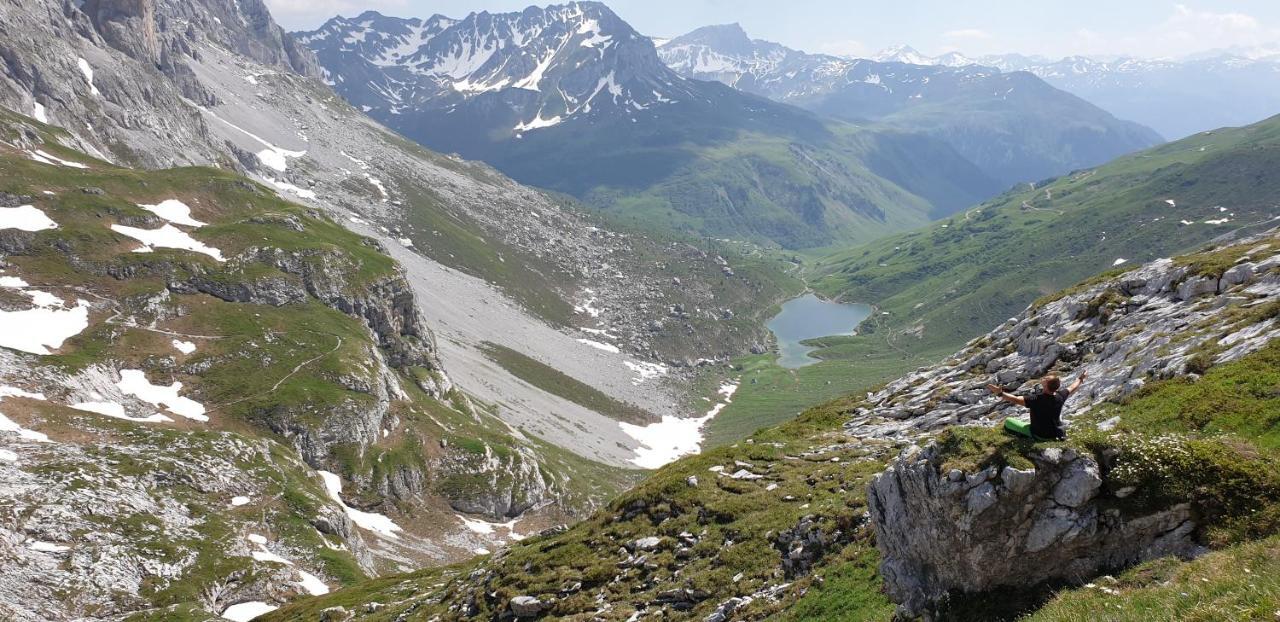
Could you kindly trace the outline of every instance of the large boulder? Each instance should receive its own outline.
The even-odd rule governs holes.
[[[1107,570],[1167,555],[1191,556],[1198,550],[1192,538],[1195,529],[1189,504],[1180,504],[1130,516],[1105,506],[1114,498],[1105,488],[1096,459],[1071,449],[1043,448],[1028,455],[1035,468],[991,467],[972,473],[943,468],[944,457],[935,443],[923,448],[912,446],[869,484],[868,504],[883,559],[881,568],[886,590],[904,616],[930,618],[940,603],[951,593],[983,593],[997,588],[1033,586],[1048,581],[1082,582]]]

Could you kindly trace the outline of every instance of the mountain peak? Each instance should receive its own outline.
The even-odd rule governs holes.
[[[937,64],[936,59],[925,55],[908,45],[903,44],[886,48],[872,57],[872,60],[880,62],[895,62],[916,65],[932,65]]]
[[[713,25],[699,28],[672,40],[668,45],[678,46],[683,45],[696,45],[707,46],[722,53],[741,54],[750,54],[753,46],[753,42],[738,22],[729,24]]]

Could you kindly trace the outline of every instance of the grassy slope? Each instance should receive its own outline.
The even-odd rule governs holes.
[[[632,404],[622,402],[568,376],[549,366],[510,348],[486,341],[482,347],[489,358],[517,377],[534,386],[611,418],[637,424],[651,423],[655,420],[654,416],[641,408]]]
[[[825,120],[795,108],[748,96],[718,84],[699,83],[700,97],[626,117],[590,118],[526,133],[515,139],[505,135],[506,126],[496,130],[492,142],[465,136],[460,144],[446,136],[458,119],[432,111],[386,119],[390,124],[427,145],[486,161],[523,183],[567,193],[643,227],[698,236],[729,237],[797,248],[844,244],[924,224],[935,207],[924,198],[952,197],[952,202],[973,202],[998,191],[998,186],[948,146],[930,139],[891,131],[875,135],[841,122]],[[927,182],[929,170],[948,172],[947,183]]]
[[[447,569],[427,570],[398,578],[373,581],[326,598],[296,603],[267,618],[274,620],[311,619],[323,608],[340,605],[352,608],[369,601],[400,602],[377,613],[372,619],[393,620],[408,607],[416,607],[410,619],[427,619],[444,610],[433,598],[465,588],[465,578],[475,568],[495,568],[498,574],[489,585],[495,599],[480,598],[481,616],[488,617],[509,598],[520,593],[544,594],[581,580],[584,590],[563,599],[553,615],[566,618],[596,610],[595,590],[606,590],[615,606],[610,617],[626,618],[633,610],[628,603],[657,593],[675,583],[715,594],[746,593],[776,579],[778,554],[771,541],[772,534],[792,527],[805,515],[818,515],[830,526],[861,510],[866,480],[883,467],[875,448],[854,447],[826,456],[797,460],[785,459],[808,448],[818,439],[840,440],[838,429],[844,404],[833,404],[811,411],[806,417],[756,437],[752,442],[721,448],[668,465],[598,514],[561,535],[529,538],[500,559],[482,559]],[[865,544],[870,532],[851,526],[862,546],[848,547],[828,560],[838,577],[830,583],[858,593],[860,600],[846,600],[846,605],[814,602],[806,606],[813,611],[833,611],[856,604],[861,615],[883,620],[893,608],[880,594],[874,573],[875,555]],[[700,535],[689,565],[678,564],[669,546],[650,557],[658,565],[653,570],[626,572],[622,581],[614,581],[621,545],[641,537],[660,534],[670,541],[682,531]],[[716,477],[709,468],[734,464],[735,460],[748,461],[770,474],[765,481],[739,482]],[[631,518],[622,518],[623,509],[639,501],[648,507]],[[701,479],[696,489],[685,482],[690,475]],[[847,464],[835,466],[830,458],[839,456]],[[671,574],[682,565],[679,581]],[[765,490],[771,481],[779,484],[774,490]],[[708,600],[695,613],[705,614]],[[760,612],[780,610],[764,605]]]
[[[591,618],[600,591],[613,606],[606,618],[626,619],[633,603],[675,586],[710,592],[691,612],[666,612],[693,619],[704,617],[720,600],[784,581],[772,536],[807,515],[845,536],[819,563],[813,575],[795,580],[775,602],[759,599],[738,615],[803,620],[888,620],[893,608],[881,593],[875,569],[878,559],[868,528],[855,523],[863,511],[865,484],[897,451],[888,444],[846,438],[840,426],[860,398],[847,397],[811,409],[798,418],[739,442],[669,464],[595,516],[560,535],[533,538],[492,559],[366,583],[321,599],[297,603],[268,617],[270,621],[311,619],[323,608],[340,604],[350,610],[370,601],[397,603],[369,617],[388,621],[412,609],[409,619],[428,619],[466,597],[470,572],[482,570],[488,597],[477,593],[481,617],[496,614],[512,595],[558,596],[551,616]],[[1265,540],[1280,527],[1280,455],[1269,440],[1275,427],[1248,415],[1273,411],[1280,343],[1272,346],[1233,364],[1211,367],[1199,382],[1173,381],[1153,383],[1127,403],[1106,406],[1096,413],[1096,419],[1120,416],[1120,433],[1077,433],[1071,442],[1090,452],[1123,447],[1121,464],[1130,465],[1107,475],[1110,485],[1138,484],[1144,492],[1131,497],[1132,503],[1161,503],[1173,498],[1191,498],[1203,516],[1206,541],[1220,549],[1200,562],[1185,566],[1166,559],[1137,569],[1139,574],[1161,567],[1180,589],[1147,581],[1122,619],[1141,619],[1145,612],[1173,612],[1162,619],[1179,619],[1200,610],[1220,616],[1238,603],[1260,612],[1280,607],[1274,581],[1253,582],[1225,574],[1234,562],[1262,572],[1275,565],[1275,539]],[[1077,620],[1086,610],[1101,611],[1113,598],[1091,587],[1057,593],[1034,591],[1030,600],[972,598],[957,602],[957,614],[981,615],[981,619],[1010,619],[1048,602],[1038,615],[1051,620]],[[947,434],[943,442],[955,466],[971,468],[994,461],[1019,464],[1030,443],[985,429],[973,428]],[[667,547],[649,556],[654,565],[647,570],[618,571],[619,547],[640,536],[657,535],[672,538],[685,531],[701,536],[688,563],[679,561]],[[1165,446],[1178,446],[1189,458],[1165,461],[1171,471],[1156,474],[1143,467]],[[741,459],[766,478],[758,481],[728,480],[709,471],[717,465],[733,471]],[[1171,403],[1177,412],[1202,413],[1185,421],[1168,413]],[[1180,432],[1176,443],[1155,442],[1162,433]],[[583,591],[560,592],[579,580]],[[685,483],[692,476],[700,479],[697,488]],[[1199,577],[1221,568],[1204,583]],[[1224,393],[1240,396],[1224,402]]]
[[[859,336],[816,339],[818,364],[795,370],[780,369],[769,356],[739,359],[744,381],[734,401],[708,428],[710,443],[732,442],[755,429],[780,422],[809,407],[836,396],[859,391],[951,354],[966,341],[1013,315],[1038,298],[1089,277],[1111,273],[1115,259],[1125,258],[1125,267],[1192,249],[1218,236],[1240,230],[1251,231],[1275,216],[1275,196],[1280,195],[1280,178],[1273,173],[1280,164],[1280,121],[1279,117],[1248,127],[1203,134],[1127,157],[1094,169],[1051,180],[1033,189],[1025,185],[969,211],[915,232],[896,235],[820,258],[806,270],[810,285],[822,296],[876,305],[877,313],[859,328]],[[1203,221],[1229,217],[1230,223],[1210,226]],[[1197,224],[1181,226],[1183,218]]]

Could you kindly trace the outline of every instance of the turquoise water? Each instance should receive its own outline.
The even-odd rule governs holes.
[[[869,317],[872,312],[871,306],[864,304],[843,304],[824,301],[810,293],[784,303],[780,312],[767,325],[777,339],[780,353],[778,364],[785,368],[794,369],[820,361],[807,355],[816,348],[801,344],[805,340],[835,335],[851,335],[860,322]]]

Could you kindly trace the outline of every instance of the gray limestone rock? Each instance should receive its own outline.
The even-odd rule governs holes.
[[[868,486],[868,505],[883,559],[881,567],[886,591],[907,617],[925,615],[949,593],[977,593],[1004,587],[1021,587],[1049,580],[1077,581],[1107,569],[1166,555],[1190,555],[1196,552],[1190,507],[1183,504],[1136,516],[1118,516],[1100,511],[1104,499],[1097,461],[1069,450],[1048,449],[1034,457],[1035,470],[1019,470],[1006,467],[997,474],[989,470],[962,476],[942,472],[937,446],[907,450]]]

